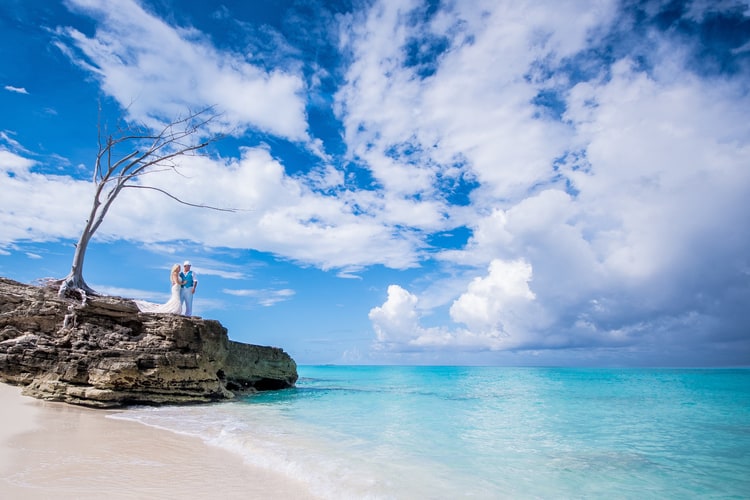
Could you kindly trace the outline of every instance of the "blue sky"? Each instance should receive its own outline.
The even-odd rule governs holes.
[[[176,174],[153,175],[148,181],[194,203],[241,209],[231,213],[190,208],[147,190],[124,190],[88,251],[83,277],[100,292],[160,302],[168,299],[170,265],[190,258],[200,281],[193,309],[199,316],[221,320],[234,340],[282,347],[301,364],[342,363],[659,366],[732,366],[750,362],[750,1],[643,1],[311,1],[65,0],[60,2],[5,0],[0,11],[0,275],[24,282],[66,275],[91,202],[91,172],[96,151],[98,102],[108,123],[124,120],[157,126],[193,110],[213,105],[221,113],[210,132],[226,134],[205,156],[185,158]]]

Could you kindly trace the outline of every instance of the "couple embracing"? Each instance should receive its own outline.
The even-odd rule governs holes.
[[[183,264],[183,268],[180,272],[180,264],[175,264],[170,271],[171,295],[169,301],[164,304],[157,304],[145,301],[137,300],[135,302],[141,312],[152,312],[161,313],[182,314],[182,305],[185,305],[184,316],[192,316],[192,304],[198,281],[195,274],[192,270],[190,261],[186,260]]]

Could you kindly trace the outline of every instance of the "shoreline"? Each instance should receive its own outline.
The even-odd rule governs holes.
[[[108,418],[107,414],[120,413],[127,410],[101,410],[39,400],[21,394],[21,387],[0,383],[0,406],[3,415],[0,427],[0,497],[33,499],[154,498],[164,499],[175,498],[315,498],[304,486],[281,474],[246,464],[238,455],[207,444],[196,437],[185,436],[130,421]]]

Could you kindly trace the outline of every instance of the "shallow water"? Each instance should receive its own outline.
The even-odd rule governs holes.
[[[300,366],[297,388],[260,394],[236,402],[205,406],[134,408],[115,416],[198,437],[243,456],[247,464],[280,471],[307,484],[311,492],[324,498],[619,498],[750,498],[750,370],[603,369],[505,368],[492,367],[392,367]]]

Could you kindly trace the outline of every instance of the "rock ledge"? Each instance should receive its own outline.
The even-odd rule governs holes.
[[[0,277],[0,381],[24,386],[23,393],[37,398],[94,407],[108,408],[137,404],[170,404],[211,402],[231,399],[244,393],[293,387],[298,377],[296,362],[280,348],[244,344],[229,340],[226,329],[218,321],[177,315],[140,313],[132,300],[115,297],[90,297],[84,303],[58,298],[54,287],[27,285]]]

